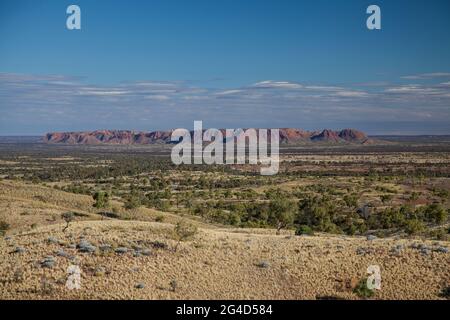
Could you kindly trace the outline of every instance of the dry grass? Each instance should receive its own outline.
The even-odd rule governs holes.
[[[163,223],[151,222],[154,214],[163,214],[154,210],[138,209],[131,220],[101,220],[92,207],[92,199],[87,196],[69,194],[48,188],[3,180],[0,184],[0,219],[5,219],[12,227],[7,238],[0,241],[0,299],[290,299],[314,299],[326,296],[333,296],[348,299],[358,299],[350,287],[366,276],[367,266],[374,264],[380,265],[382,274],[382,289],[375,294],[375,299],[438,299],[440,290],[450,284],[450,254],[431,250],[427,255],[410,245],[418,241],[432,249],[440,246],[449,247],[450,243],[394,239],[379,239],[371,241],[361,238],[321,235],[313,237],[296,237],[289,234],[277,235],[271,230],[214,228],[198,222],[199,232],[192,240],[181,243],[178,250],[174,252],[173,224],[181,218],[169,214]],[[67,268],[74,264],[80,265],[82,275],[81,290],[69,290],[65,286]],[[64,225],[59,217],[54,221],[46,220],[54,214],[60,214],[66,210],[82,212],[88,215],[72,223],[66,233],[61,232]],[[74,247],[82,238],[98,248],[95,253],[81,253]],[[122,254],[98,250],[103,245],[110,245],[112,249],[126,247],[129,251]],[[52,269],[42,268],[41,261],[48,255],[54,256],[55,264]],[[398,245],[404,246],[400,253],[395,254],[390,250]],[[148,249],[148,255],[133,256],[136,251]],[[69,257],[57,256],[57,250],[63,250]],[[33,230],[28,229],[29,222],[39,223]],[[175,280],[177,289],[172,291],[170,283]],[[26,251],[20,253],[11,253],[19,247]],[[362,248],[369,253],[362,255],[356,252]],[[135,288],[142,283],[143,289]],[[150,221],[137,221],[144,218]]]

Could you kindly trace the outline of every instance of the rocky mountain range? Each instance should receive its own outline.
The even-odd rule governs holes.
[[[48,133],[43,137],[43,141],[47,143],[68,144],[85,144],[89,145],[102,144],[120,144],[124,145],[135,144],[166,144],[171,143],[171,135],[174,130],[163,131],[141,132],[126,130],[97,130],[95,131],[71,132],[54,132]],[[280,129],[280,144],[315,143],[359,144],[369,144],[375,142],[363,132],[353,129],[345,129],[337,131],[327,129],[320,131],[306,131],[301,129],[289,128]],[[226,131],[222,129],[223,134]]]

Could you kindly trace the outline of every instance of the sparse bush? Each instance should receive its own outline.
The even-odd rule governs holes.
[[[296,230],[295,234],[298,235],[314,235],[314,231],[313,230],[310,226],[304,225],[300,225]]]
[[[174,279],[172,280],[171,280],[169,284],[170,286],[171,291],[175,292],[178,286],[178,284],[176,280]]]
[[[347,207],[352,208],[356,208],[358,204],[358,195],[356,194],[352,194],[350,195],[346,194],[343,198],[344,201]]]
[[[24,278],[24,271],[23,269],[19,267],[14,271],[14,275],[13,276],[14,282],[19,283],[23,282]]]
[[[165,218],[163,215],[159,215],[155,217],[155,221],[158,222],[162,222],[166,219]]]
[[[367,278],[365,278],[361,280],[360,281],[357,285],[353,290],[353,294],[354,292],[358,297],[363,298],[365,299],[370,298],[374,295],[374,290],[369,289],[367,286]]]
[[[424,231],[425,230],[425,226],[423,222],[417,219],[412,219],[407,221],[406,220],[405,231],[407,234],[412,235],[418,234]]]
[[[420,193],[416,192],[412,192],[410,196],[409,201],[412,201],[413,202],[418,200],[420,196]]]
[[[391,194],[384,194],[380,196],[380,198],[383,204],[391,202],[393,198],[393,195]]]
[[[10,228],[10,225],[4,221],[2,219],[0,222],[0,235],[3,236],[6,234],[7,230],[11,229]]]
[[[140,207],[142,204],[142,197],[138,192],[132,191],[126,200],[124,207],[128,210],[134,209]]]
[[[151,241],[151,246],[156,249],[161,249],[165,250],[168,249],[168,245],[166,243],[158,241],[153,241],[152,243]]]
[[[197,227],[194,225],[190,223],[188,223],[182,220],[177,223],[174,229],[176,239],[178,240],[174,250],[175,250],[176,252],[180,242],[183,241],[187,240],[193,237],[198,231]]]
[[[448,287],[443,288],[439,294],[439,296],[443,298],[450,299],[450,286],[446,286]]]
[[[68,229],[70,222],[72,222],[75,218],[75,216],[73,212],[64,212],[66,213],[61,214],[62,219],[66,222],[66,225],[62,231],[64,232]]]
[[[99,209],[101,208],[105,208],[109,206],[109,193],[101,191],[99,191],[94,193],[93,198],[95,200],[94,207]]]
[[[54,284],[52,280],[45,277],[44,276],[41,280],[41,290],[44,295],[50,295],[54,293],[55,288]]]
[[[428,221],[438,224],[441,224],[446,222],[448,218],[448,214],[446,210],[441,206],[437,204],[431,204],[425,208],[425,216]]]

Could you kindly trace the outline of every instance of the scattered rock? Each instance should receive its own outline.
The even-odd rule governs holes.
[[[444,253],[448,253],[448,248],[441,246],[438,247],[434,249],[435,252]]]
[[[134,287],[137,289],[141,289],[145,288],[145,285],[143,283],[139,283]]]
[[[417,249],[424,250],[430,250],[430,248],[425,244],[422,243],[418,245],[417,248]]]
[[[116,252],[114,253],[120,254],[124,254],[128,252],[128,248],[124,247],[119,247],[114,250]]]
[[[59,240],[54,237],[48,237],[47,240],[48,243],[51,244],[58,244],[59,242]]]
[[[46,256],[41,262],[41,267],[46,268],[53,268],[55,264],[55,258],[52,256]]]
[[[116,213],[111,212],[107,212],[105,211],[103,212],[99,212],[99,213],[102,217],[106,217],[116,219],[120,218],[120,215]]]
[[[151,254],[152,253],[150,249],[144,249],[140,251],[141,254],[145,256],[150,256]]]
[[[99,277],[101,277],[105,275],[106,273],[106,269],[104,267],[100,266],[99,266],[95,268],[94,272],[94,276]]]
[[[359,255],[364,255],[368,253],[366,249],[361,247],[358,247],[356,250],[356,254]]]
[[[25,248],[19,246],[15,248],[11,253],[16,254],[20,254],[25,252],[26,251]]]
[[[108,252],[112,251],[112,246],[107,244],[105,245],[103,245],[99,246],[100,251],[104,252]]]
[[[133,253],[133,257],[140,257],[142,255],[140,251],[136,251],[136,249]]]
[[[83,252],[92,253],[96,251],[96,247],[91,244],[87,241],[85,240],[81,240],[77,246],[77,247],[80,252]]]
[[[165,243],[158,241],[153,241],[151,244],[153,248],[158,249],[168,249],[168,245]]]
[[[402,253],[404,249],[404,246],[399,244],[399,245],[396,246],[391,249],[391,254],[395,255],[396,256],[400,256]]]
[[[132,249],[136,251],[140,251],[144,248],[142,246],[136,245],[132,245]]]
[[[258,263],[257,266],[261,268],[269,268],[270,266],[269,262],[265,261],[262,261]]]
[[[62,257],[69,258],[70,255],[63,250],[64,249],[58,249],[55,254],[58,256]]]

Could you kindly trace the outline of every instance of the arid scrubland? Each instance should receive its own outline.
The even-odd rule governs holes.
[[[175,167],[166,160],[163,146],[156,149],[137,148],[101,147],[67,147],[34,145],[23,149],[2,145],[0,168],[0,299],[405,299],[448,299],[450,282],[449,225],[450,156],[444,147],[421,152],[422,147],[400,152],[375,146],[345,150],[321,147],[316,149],[284,150],[280,175],[262,178],[247,166],[224,167],[212,166]],[[374,265],[381,267],[382,289],[368,292],[360,289],[368,276],[367,268]],[[68,284],[74,267],[80,271],[79,289],[69,289]]]

